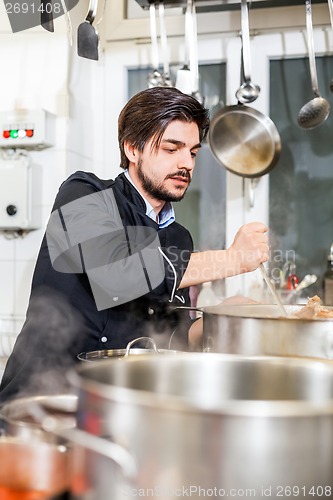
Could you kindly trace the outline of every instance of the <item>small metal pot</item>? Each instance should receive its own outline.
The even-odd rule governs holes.
[[[333,319],[301,319],[293,317],[281,317],[279,309],[276,305],[254,305],[232,305],[225,306],[221,305],[202,308],[203,314],[203,351],[252,356],[260,355],[304,357],[310,358],[333,359]],[[305,306],[299,305],[284,306],[289,316],[296,313]]]
[[[74,428],[76,425],[76,415],[78,396],[74,394],[59,394],[57,395],[43,395],[18,398],[3,405],[0,411],[0,423],[1,433],[7,436],[18,437],[29,442],[30,439],[42,441],[50,443],[63,443],[63,440],[53,434],[46,431],[42,427],[39,417],[34,415],[36,408],[40,409],[44,415],[56,418],[60,426],[64,428]]]
[[[57,446],[54,444],[33,440],[27,441],[17,437],[0,437],[0,498],[50,498],[68,491],[71,481],[70,472],[69,450],[62,446]]]
[[[51,498],[55,500],[64,500],[69,498],[69,491],[72,481],[72,444],[67,437],[56,435],[44,429],[39,418],[34,413],[39,410],[48,417],[53,417],[62,428],[73,431],[76,423],[77,396],[72,394],[59,394],[24,397],[8,402],[1,408],[0,415],[1,434],[0,439],[0,497],[17,498],[20,494],[27,498]]]

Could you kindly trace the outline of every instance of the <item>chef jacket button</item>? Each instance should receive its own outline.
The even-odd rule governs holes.
[[[118,301],[119,299],[119,297],[113,297],[113,301]]]
[[[149,315],[153,315],[155,312],[155,310],[151,307],[148,308],[148,313]]]
[[[108,339],[107,338],[107,337],[103,336],[101,339],[101,342],[105,343],[105,341],[106,343]]]

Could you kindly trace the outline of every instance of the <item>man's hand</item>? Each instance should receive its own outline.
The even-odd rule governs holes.
[[[267,228],[263,223],[253,222],[242,226],[237,233],[231,246],[227,250],[228,256],[227,260],[236,275],[237,274],[243,273],[255,270],[260,264],[269,260],[269,252],[268,239],[266,234]]]
[[[268,239],[266,234],[267,228],[263,223],[255,222],[242,226],[237,233],[231,246],[226,250],[212,250],[192,253],[190,260],[179,287],[182,288],[202,283],[208,281],[212,281],[225,278],[252,271],[258,268],[260,264],[269,260],[269,252]]]

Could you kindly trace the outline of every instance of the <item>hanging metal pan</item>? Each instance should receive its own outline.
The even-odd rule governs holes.
[[[236,94],[239,100],[237,105],[228,106],[221,109],[212,119],[208,140],[213,154],[224,167],[235,174],[251,178],[259,177],[269,172],[276,164],[280,156],[281,148],[281,141],[277,128],[271,119],[254,108],[241,104],[241,94],[244,98],[245,87],[251,87],[251,92],[247,92],[247,102],[253,101],[260,91],[259,87],[250,82],[250,56],[247,2],[242,0],[241,10],[242,32],[241,73],[241,86]]]
[[[250,107],[239,104],[225,107],[218,111],[212,119],[208,139],[209,145],[212,152],[218,161],[228,170],[240,176],[252,178],[261,176],[269,172],[276,164],[280,156],[281,148],[281,142],[279,134],[274,123],[269,117]]]

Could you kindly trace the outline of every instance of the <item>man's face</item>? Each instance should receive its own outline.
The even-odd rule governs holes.
[[[195,158],[200,146],[198,126],[194,123],[189,123],[176,120],[169,124],[164,133],[158,149],[151,149],[152,140],[146,144],[142,153],[139,153],[139,158],[137,166],[137,175],[144,191],[153,198],[163,201],[180,201],[183,197],[191,181],[193,171],[195,164]]]

